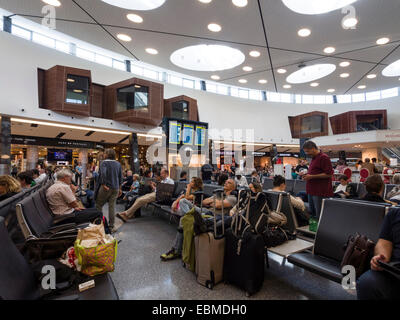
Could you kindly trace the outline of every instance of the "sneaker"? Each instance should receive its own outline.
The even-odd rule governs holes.
[[[181,255],[176,252],[174,248],[173,248],[168,252],[166,253],[161,255],[160,257],[162,261],[167,261],[176,259],[181,257]]]

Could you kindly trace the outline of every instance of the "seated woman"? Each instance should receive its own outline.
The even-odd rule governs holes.
[[[299,227],[302,226],[308,225],[309,220],[310,216],[307,211],[303,201],[301,198],[292,196],[293,195],[289,195],[290,197],[290,201],[293,207],[297,220]],[[286,188],[286,181],[284,177],[280,175],[278,175],[274,177],[273,182],[273,191],[284,192]]]
[[[22,190],[26,190],[30,188],[34,182],[33,178],[30,172],[26,171],[25,171],[23,172],[22,172],[17,175],[17,179],[19,182],[21,186]]]
[[[356,194],[356,191],[354,186],[350,184],[349,185],[348,177],[345,175],[341,175],[339,178],[340,184],[335,187],[334,193],[334,197],[337,198],[346,198],[348,199],[355,198]]]
[[[182,194],[175,200],[171,206],[171,208],[174,213],[178,213],[181,216],[185,214],[180,209],[179,205],[181,200],[185,199],[188,201],[193,202],[201,200],[199,199],[195,199],[195,197],[194,193],[198,191],[202,191],[203,189],[203,183],[202,179],[197,177],[193,177],[189,184],[187,185],[186,190],[183,194],[183,191]]]
[[[400,205],[400,174],[398,173],[396,173],[393,177],[393,184],[397,185],[386,195],[386,198],[393,202],[399,203]]]
[[[0,177],[0,201],[2,201],[13,196],[14,195],[22,191],[20,183],[16,179],[11,176],[5,175],[1,176]]]

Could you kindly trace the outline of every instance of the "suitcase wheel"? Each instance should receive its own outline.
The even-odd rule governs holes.
[[[213,285],[214,286],[212,281],[207,281],[206,283],[206,287],[211,290],[213,289]]]
[[[250,297],[252,295],[248,292],[245,293],[246,297]]]

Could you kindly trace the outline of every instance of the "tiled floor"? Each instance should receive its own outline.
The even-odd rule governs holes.
[[[129,222],[121,226],[115,236],[122,241],[119,246],[116,269],[112,275],[117,290],[121,299],[247,299],[244,292],[230,285],[220,284],[210,290],[198,284],[193,273],[183,268],[180,259],[168,262],[163,262],[159,259],[160,254],[170,249],[175,236],[176,225],[170,223],[166,220],[158,216],[152,216],[150,212],[144,210],[143,217]],[[355,292],[347,292],[338,284],[327,280],[295,266],[287,262],[283,263],[282,258],[270,253],[270,268],[266,269],[264,285],[260,291],[249,299],[342,299],[355,299]],[[119,224],[119,218],[115,220]]]

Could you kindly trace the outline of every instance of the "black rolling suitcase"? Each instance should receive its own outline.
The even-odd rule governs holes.
[[[259,291],[263,285],[265,268],[265,250],[263,237],[259,234],[255,233],[249,224],[242,230],[240,230],[240,223],[232,224],[232,229],[227,230],[225,236],[224,280],[226,283],[234,285],[245,291],[247,296],[253,295]],[[250,207],[250,200],[248,204]]]

